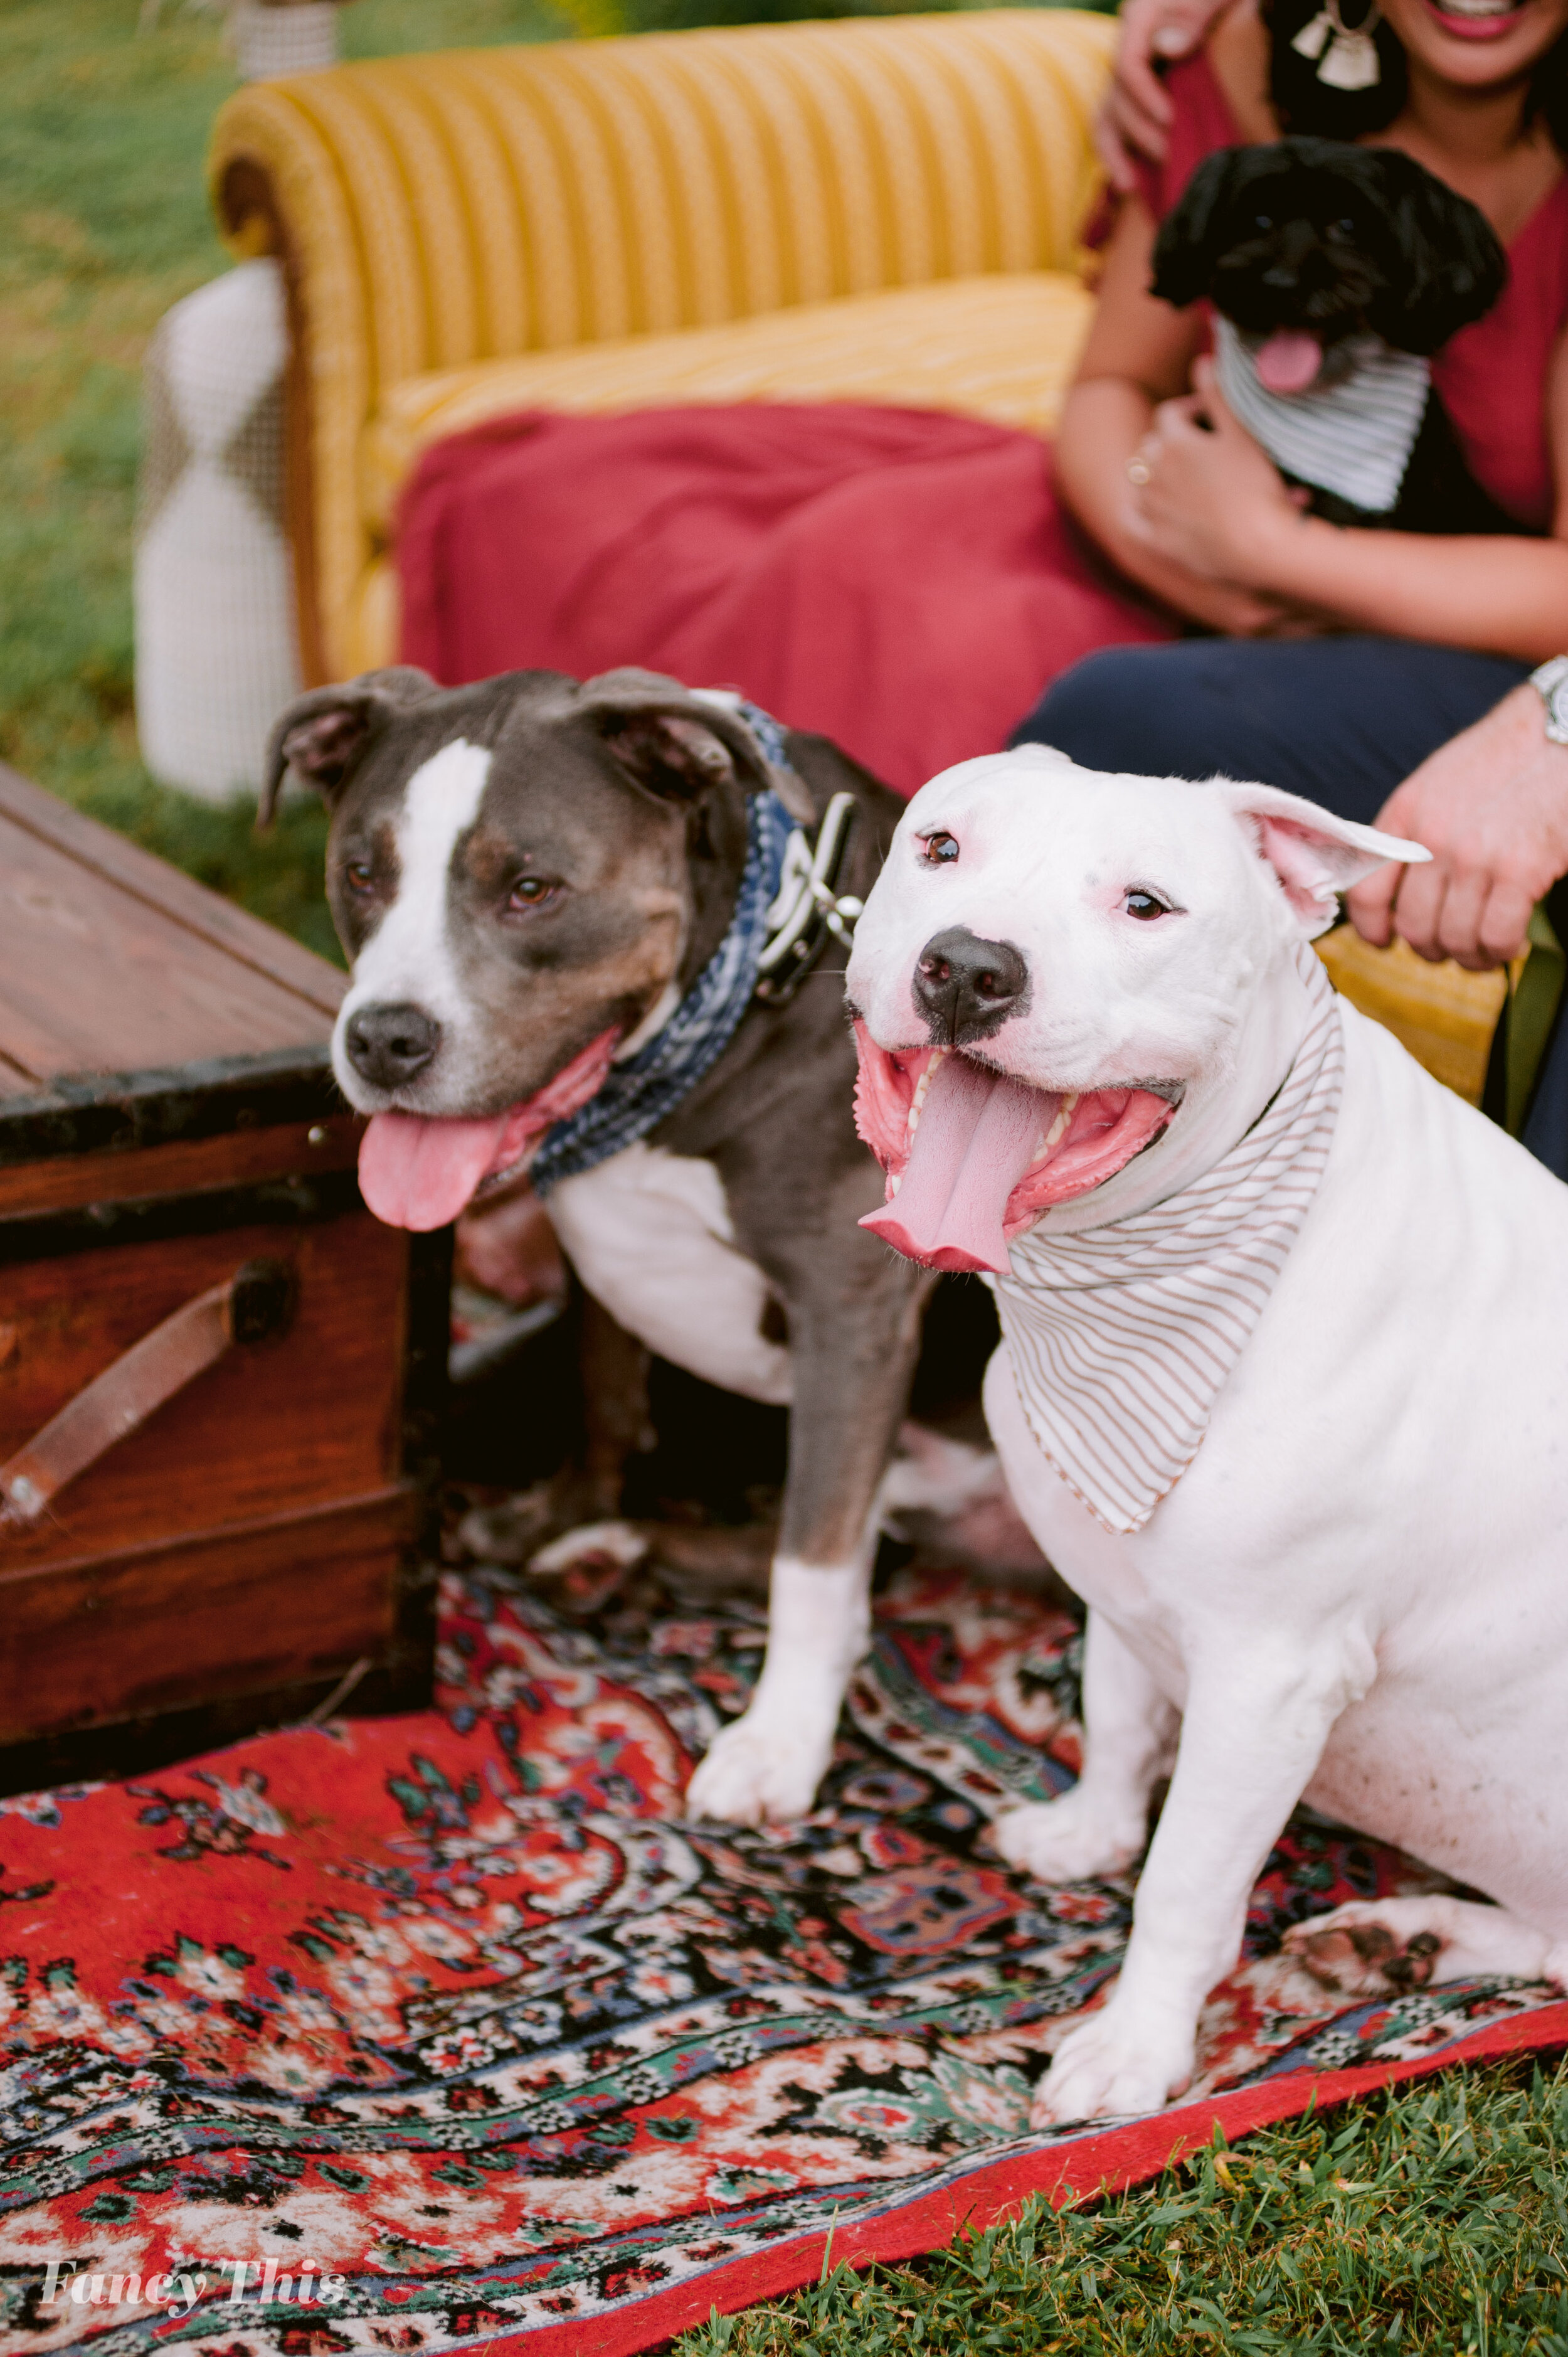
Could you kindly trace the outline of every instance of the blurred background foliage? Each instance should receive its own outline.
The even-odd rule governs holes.
[[[138,758],[134,719],[131,546],[141,419],[141,363],[153,327],[171,304],[229,265],[210,221],[202,176],[208,124],[236,81],[219,14],[165,0],[156,25],[138,30],[139,0],[0,0],[0,758],[331,955],[337,953],[320,888],[323,818],[315,806],[291,805],[271,837],[256,838],[245,802],[215,809],[155,785]],[[343,45],[349,55],[556,37],[573,27],[547,0],[353,0],[342,12]]]

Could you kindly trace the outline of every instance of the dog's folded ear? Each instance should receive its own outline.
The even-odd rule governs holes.
[[[427,673],[411,666],[395,666],[362,674],[349,682],[310,691],[295,699],[276,721],[269,741],[256,821],[259,831],[271,825],[285,775],[291,770],[300,782],[317,791],[329,805],[338,797],[370,742],[389,720],[441,691]]]
[[[1433,856],[1423,846],[1340,818],[1305,799],[1269,786],[1217,780],[1212,781],[1250,840],[1260,864],[1267,868],[1282,892],[1294,924],[1305,939],[1315,938],[1337,921],[1337,896],[1388,862],[1423,864]]]
[[[1481,318],[1499,298],[1509,274],[1506,252],[1479,208],[1408,156],[1392,149],[1380,151],[1378,158],[1402,264],[1395,282],[1368,306],[1368,324],[1397,350],[1430,356],[1463,328]]]
[[[1150,291],[1158,298],[1183,309],[1208,294],[1218,255],[1212,240],[1216,222],[1247,166],[1244,160],[1257,150],[1234,145],[1209,155],[1193,174],[1177,202],[1165,217],[1154,245]]]
[[[801,781],[789,770],[774,765],[736,706],[739,698],[698,694],[663,674],[628,666],[589,679],[577,691],[574,710],[591,723],[633,780],[646,790],[667,799],[692,800],[710,787],[736,779],[750,791],[773,791],[800,823],[813,825],[817,813]]]

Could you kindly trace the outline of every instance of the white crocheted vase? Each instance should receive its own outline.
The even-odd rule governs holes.
[[[143,757],[155,777],[211,801],[259,783],[267,735],[280,709],[300,690],[290,559],[283,527],[283,390],[287,330],[282,274],[275,260],[244,263],[173,307],[156,330],[145,365],[145,429],[134,571],[136,711]]]
[[[295,73],[332,65],[338,58],[338,10],[332,0],[295,0],[295,5],[262,5],[260,0],[238,0],[231,22],[241,79],[249,81]]]

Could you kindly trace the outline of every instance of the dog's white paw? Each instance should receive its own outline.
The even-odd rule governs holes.
[[[1068,2033],[1057,2049],[1048,2073],[1035,2093],[1030,2126],[1039,2128],[1104,2117],[1136,2115],[1156,2110],[1185,2089],[1193,2075],[1194,2033],[1168,2018],[1136,2019],[1112,1998]]]
[[[1050,1803],[1024,1805],[997,1816],[991,1827],[991,1843],[1009,1865],[1047,1884],[1068,1884],[1121,1872],[1135,1861],[1144,1844],[1144,1825],[1110,1819],[1078,1785]]]
[[[685,1800],[688,1818],[752,1825],[792,1821],[811,1813],[819,1784],[832,1755],[832,1728],[823,1731],[753,1708],[720,1733],[693,1776]]]

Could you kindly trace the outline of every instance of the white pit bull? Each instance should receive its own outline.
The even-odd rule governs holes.
[[[1126,1964],[1111,1997],[1064,2039],[1034,2111],[1036,2125],[1147,2110],[1180,2092],[1191,2076],[1198,2007],[1235,1962],[1252,1883],[1298,1797],[1489,1894],[1496,1906],[1434,1897],[1354,1904],[1294,1931],[1287,1943],[1328,1987],[1365,1994],[1480,1973],[1568,1982],[1568,1191],[1506,1135],[1425,1074],[1388,1033],[1331,997],[1306,942],[1332,920],[1334,893],[1387,859],[1428,856],[1268,788],[1098,776],[1036,747],[948,770],[908,806],[862,923],[847,979],[861,1037],[860,1125],[889,1172],[887,1208],[865,1222],[919,1262],[994,1271],[1004,1336],[987,1377],[986,1410],[1013,1493],[1042,1548],[1089,1603],[1083,1776],[1067,1796],[1004,1815],[994,1836],[1010,1862],[1051,1883],[1121,1870],[1141,1852],[1155,1779],[1172,1781],[1141,1878]]]

